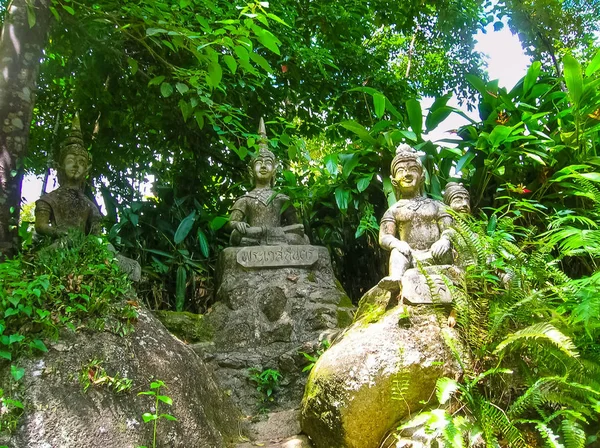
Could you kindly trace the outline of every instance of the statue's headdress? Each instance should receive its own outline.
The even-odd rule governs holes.
[[[462,183],[453,182],[449,182],[446,186],[444,190],[443,197],[445,204],[449,205],[456,196],[460,194],[465,195],[469,197],[470,196],[468,190],[464,187]]]
[[[413,148],[406,144],[400,144],[396,150],[396,154],[391,163],[391,170],[392,178],[395,174],[396,170],[399,163],[408,161],[412,161],[416,163],[422,171],[423,167],[421,160],[417,152]]]
[[[268,141],[267,137],[265,124],[263,119],[261,116],[260,120],[259,125],[258,135],[259,133],[259,139],[258,143],[259,147],[255,160],[259,158],[266,159],[270,159],[274,163],[278,162],[275,156],[268,148]]]
[[[90,156],[85,147],[81,130],[79,115],[75,115],[68,134],[61,146],[59,156],[59,162],[61,165],[65,157],[69,154],[80,155],[86,157],[89,162]]]

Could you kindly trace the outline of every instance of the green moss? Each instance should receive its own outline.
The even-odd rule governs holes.
[[[317,282],[315,273],[313,272],[309,272],[307,275],[308,282],[309,281],[315,283]]]
[[[154,312],[157,317],[169,331],[181,339],[190,342],[205,342],[212,341],[214,334],[214,330],[204,315],[187,312],[163,311]]]
[[[368,303],[369,304],[361,304],[360,308],[355,317],[355,321],[365,325],[376,322],[385,314],[386,310],[385,306],[381,305],[382,304],[377,305]]]
[[[348,296],[344,294],[341,298],[338,304],[339,307],[348,308],[353,308],[354,306],[351,300]]]
[[[350,310],[346,309],[338,309],[337,312],[337,324],[338,328],[344,328],[348,326],[352,323],[353,319],[353,316]]]

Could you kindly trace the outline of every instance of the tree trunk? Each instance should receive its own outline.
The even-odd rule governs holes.
[[[18,249],[18,224],[20,211],[21,191],[23,175],[23,164],[26,154],[35,96],[35,87],[40,63],[47,38],[50,21],[49,0],[13,0],[8,7],[0,38],[0,217],[0,260],[3,255],[10,256]]]

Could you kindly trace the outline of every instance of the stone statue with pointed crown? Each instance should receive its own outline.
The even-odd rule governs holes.
[[[231,246],[282,245],[296,245],[309,244],[304,232],[304,226],[298,222],[295,208],[290,204],[287,196],[272,189],[278,164],[275,155],[268,148],[264,121],[261,117],[259,128],[260,139],[258,152],[249,167],[254,181],[254,189],[236,200],[231,210],[229,225],[231,232],[230,242]]]
[[[422,163],[418,155],[410,146],[403,144],[398,147],[391,165],[391,179],[398,201],[388,209],[381,219],[379,240],[382,248],[390,251],[389,276],[382,280],[383,286],[392,287],[399,284],[408,269],[417,267],[417,260],[424,266],[451,263],[451,243],[448,230],[452,223],[452,219],[443,202],[425,197],[423,190],[424,176]]]
[[[74,119],[68,136],[63,143],[60,150],[57,169],[59,188],[42,196],[36,203],[35,216],[35,229],[38,234],[50,236],[56,238],[63,236],[70,230],[75,229],[87,234],[98,234],[101,217],[99,209],[83,192],[84,184],[90,168],[90,156],[84,145],[78,115]]]

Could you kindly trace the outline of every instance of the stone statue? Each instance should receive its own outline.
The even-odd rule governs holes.
[[[99,234],[101,215],[99,209],[83,192],[84,183],[89,171],[90,159],[88,152],[84,146],[78,117],[76,116],[73,122],[69,135],[64,142],[60,151],[57,170],[59,185],[58,189],[44,195],[36,202],[35,217],[35,229],[38,234],[50,236],[56,238],[63,236],[71,229],[76,229],[86,234]]]
[[[388,209],[381,220],[379,240],[381,247],[390,251],[389,276],[382,280],[385,283],[398,284],[408,269],[416,267],[419,260],[425,266],[451,263],[451,240],[447,231],[452,223],[452,219],[443,203],[425,196],[422,189],[424,180],[423,167],[418,154],[409,146],[404,144],[399,146],[391,165],[391,177],[398,201]]]
[[[230,241],[231,246],[284,245],[288,244],[295,245],[309,244],[304,232],[304,226],[298,222],[295,208],[289,202],[289,198],[282,194],[278,193],[272,189],[277,167],[277,161],[275,155],[268,149],[264,122],[261,117],[259,129],[260,139],[258,153],[250,165],[251,173],[254,180],[254,189],[236,200],[231,210],[229,227],[232,231]]]
[[[471,210],[470,207],[470,195],[468,191],[461,183],[449,182],[446,186],[444,192],[444,203],[451,208],[454,212],[464,214],[469,214]]]

